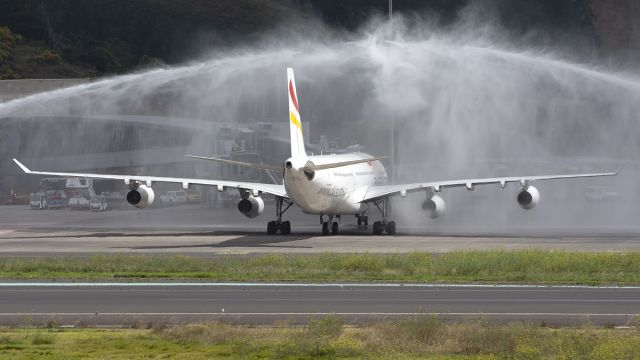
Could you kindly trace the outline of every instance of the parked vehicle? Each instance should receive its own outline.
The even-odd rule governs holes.
[[[48,190],[45,194],[47,204],[46,209],[62,209],[66,208],[67,204],[67,196],[64,190]]]
[[[107,203],[107,209],[121,209],[128,208],[124,193],[120,192],[103,192],[102,195],[104,196]]]
[[[47,209],[47,200],[45,192],[39,192],[35,193],[31,193],[30,196],[30,208],[33,210]]]
[[[200,191],[188,190],[185,191],[186,197],[186,201],[189,203],[200,203],[201,201],[201,195]]]
[[[81,209],[91,209],[91,199],[96,195],[93,188],[91,179],[83,178],[68,178],[66,181],[66,185],[68,196],[68,205],[70,209],[78,210]]]
[[[37,192],[30,194],[29,199],[30,208],[34,210],[39,209],[64,209],[67,205],[66,201],[67,197],[66,192],[66,178],[44,178],[40,180]]]
[[[25,205],[29,203],[30,198],[29,196],[25,194],[21,194],[17,193],[12,190],[11,190],[10,194],[7,196],[6,205]]]
[[[619,196],[618,192],[615,191],[607,187],[601,186],[590,186],[585,189],[584,195],[587,200],[596,201],[610,201],[617,200]]]
[[[107,199],[106,196],[102,195],[96,195],[91,198],[90,203],[90,210],[93,212],[97,212],[106,211],[108,207]]]
[[[175,203],[186,203],[187,201],[187,196],[185,192],[186,191],[179,190],[175,191],[168,191],[166,195],[161,195],[161,199],[162,203],[166,203],[170,204]]]

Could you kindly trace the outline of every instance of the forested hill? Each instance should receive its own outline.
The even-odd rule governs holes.
[[[357,30],[373,13],[386,14],[389,0],[0,0],[0,78],[97,76],[122,72],[155,63],[175,63],[187,60],[199,55],[203,48],[225,47],[255,41],[267,31],[284,25],[295,24],[302,29],[307,22],[322,22],[339,33]],[[576,33],[597,43],[606,43],[609,38],[624,37],[623,33],[608,33],[599,29],[611,22],[618,23],[620,14],[633,17],[624,4],[635,2],[630,0],[394,0],[395,11],[425,14],[445,25],[456,19],[470,1],[497,8],[497,20],[513,32],[541,31],[561,34]]]

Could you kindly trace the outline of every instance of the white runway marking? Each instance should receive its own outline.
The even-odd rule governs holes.
[[[337,287],[342,288],[347,287],[374,288],[379,287],[402,288],[480,288],[485,289],[489,288],[502,289],[601,289],[621,289],[640,290],[640,286],[600,286],[578,285],[557,285],[507,284],[450,284],[430,283],[426,284],[412,283],[407,284],[399,283],[264,283],[248,282],[244,283],[234,282],[121,282],[116,282],[1,282],[0,287],[188,287],[304,287]]]

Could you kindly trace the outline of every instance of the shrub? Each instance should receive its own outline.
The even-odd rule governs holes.
[[[28,62],[40,64],[59,64],[62,60],[61,56],[57,53],[53,51],[48,50],[44,50],[44,51],[37,55],[32,56],[27,59]]]
[[[55,336],[52,334],[42,332],[38,332],[33,336],[32,343],[34,345],[46,345],[53,344],[55,341]]]
[[[414,339],[418,342],[424,344],[431,344],[442,328],[442,324],[438,317],[434,315],[424,314],[404,321],[399,322],[396,326],[398,326],[405,337]]]
[[[334,315],[328,315],[321,319],[309,318],[307,325],[307,332],[313,337],[320,338],[324,338],[337,339],[341,334],[343,330],[343,320],[341,317]]]

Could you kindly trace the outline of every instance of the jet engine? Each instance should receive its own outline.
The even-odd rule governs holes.
[[[238,210],[244,215],[249,218],[254,218],[262,214],[264,210],[264,200],[260,197],[249,196],[248,198],[241,200],[238,204]]]
[[[136,207],[141,209],[146,207],[152,204],[154,200],[155,196],[153,189],[151,187],[144,185],[139,185],[138,187],[129,191],[126,197],[128,203]]]
[[[520,191],[517,197],[517,201],[522,208],[527,210],[532,209],[537,205],[540,199],[540,194],[537,188],[533,186],[527,186]]]
[[[444,201],[440,196],[436,195],[432,195],[423,203],[422,208],[430,213],[430,218],[435,219],[443,215],[446,209],[446,205]]]

